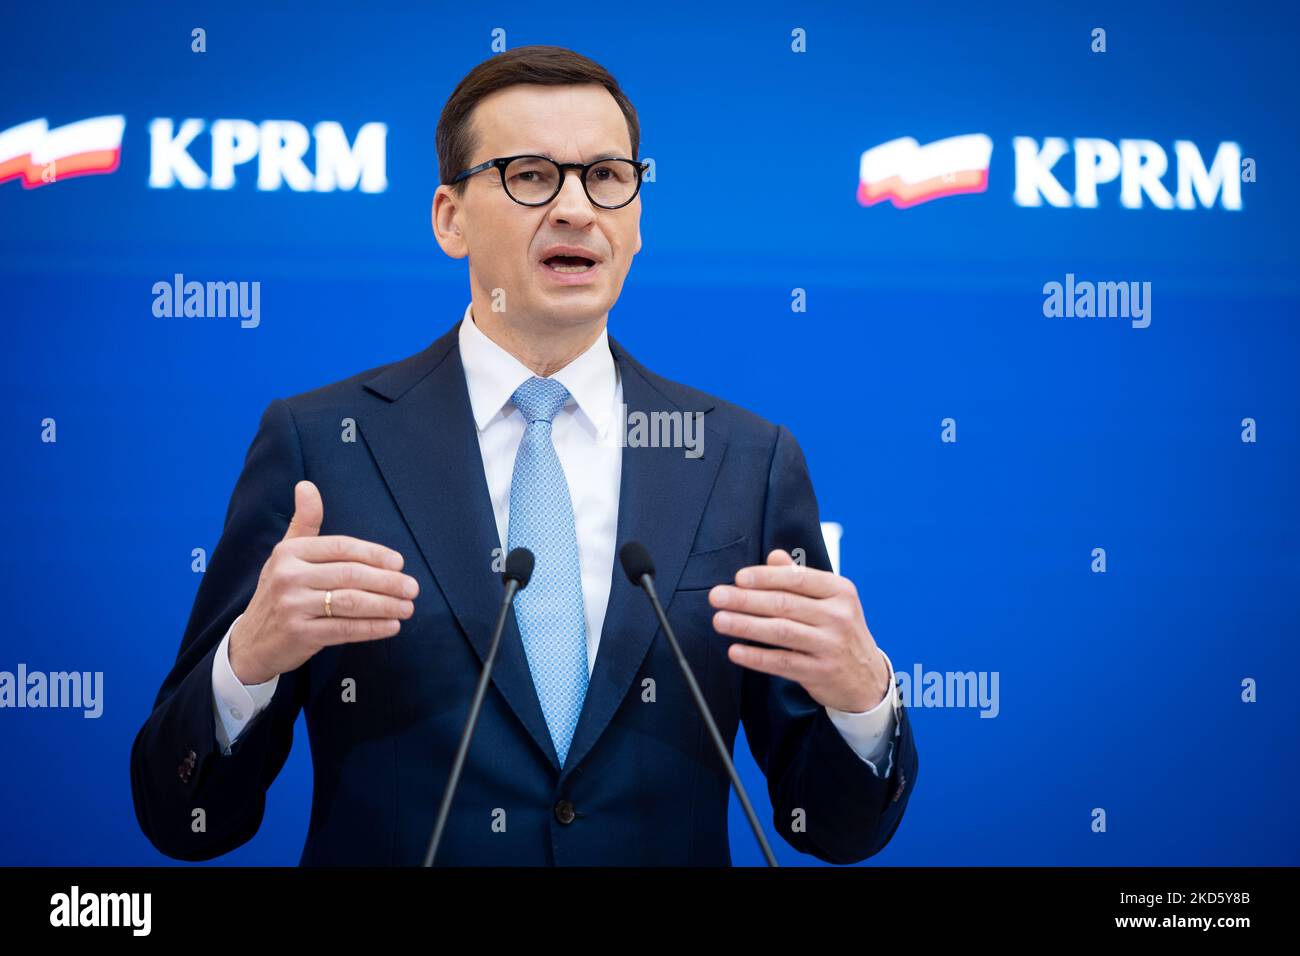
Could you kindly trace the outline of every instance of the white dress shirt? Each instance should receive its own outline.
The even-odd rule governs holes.
[[[550,377],[564,385],[570,396],[552,422],[552,440],[569,486],[578,540],[587,634],[588,674],[594,669],[614,571],[622,449],[612,429],[619,421],[623,384],[608,343],[607,330],[586,351]],[[459,330],[459,347],[488,487],[503,554],[508,538],[509,496],[515,458],[527,422],[510,399],[516,389],[535,374],[476,327],[469,304]],[[886,697],[871,710],[854,714],[826,707],[830,719],[854,751],[882,778],[891,775],[894,740],[898,732],[898,698],[892,664],[885,656],[890,673]],[[225,754],[252,718],[270,703],[279,676],[259,685],[243,685],[229,664],[228,645],[237,617],[215,653],[212,680],[217,738]],[[886,767],[878,769],[877,763],[887,756]]]

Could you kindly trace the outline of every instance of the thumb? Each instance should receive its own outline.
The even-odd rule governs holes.
[[[323,521],[323,502],[318,489],[312,482],[304,480],[295,484],[295,511],[284,537],[285,540],[300,537],[313,537],[318,535]]]
[[[767,561],[768,566],[787,566],[795,564],[793,559],[789,553],[782,549],[778,549],[769,553]]]

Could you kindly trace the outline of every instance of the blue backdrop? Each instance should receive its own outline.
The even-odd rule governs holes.
[[[174,657],[199,579],[191,552],[214,548],[244,455],[266,403],[417,352],[459,319],[469,298],[466,263],[445,258],[429,231],[437,116],[456,82],[499,44],[560,43],[606,64],[636,105],[655,179],[643,189],[643,246],[610,319],[610,331],[648,366],[789,426],[806,451],[825,520],[842,525],[841,570],[858,584],[871,629],[899,671],[997,675],[997,709],[912,699],[921,770],[902,828],[871,864],[1300,864],[1295,812],[1300,551],[1296,197],[1296,13],[1282,4],[1037,4],[628,6],[258,2],[14,6],[0,27],[0,251],[4,351],[0,670],[103,672],[103,716],[86,720],[79,709],[0,709],[0,864],[164,864],[136,827],[131,804],[128,750]],[[259,189],[259,158],[235,166],[231,188],[214,188],[213,122],[337,123],[351,144],[366,123],[382,123],[383,190],[325,187],[318,138],[305,158],[309,188]],[[968,133],[990,138],[985,190],[911,204],[858,202],[861,154],[903,136],[924,144]],[[310,810],[311,760],[301,721],[291,758],[271,790],[261,832],[220,863],[297,863]],[[192,280],[259,281],[260,321],[155,316],[153,285],[179,273]],[[1149,326],[1121,318],[1048,317],[1044,284],[1071,281],[1149,282]],[[149,132],[156,119],[202,125],[186,151],[206,184],[151,188],[151,177],[193,172]],[[1152,178],[1123,150],[1155,152],[1168,159],[1160,184],[1192,208],[1159,208],[1156,186],[1124,206],[1122,184]],[[730,821],[737,864],[762,862],[734,798]],[[770,820],[765,787],[742,739],[735,750],[761,818]],[[1095,205],[1074,170],[1081,148],[1100,156]],[[124,118],[119,155],[110,130],[57,129],[101,115]],[[113,171],[63,177],[58,164],[113,166]],[[717,172],[738,166],[744,189],[721,189]],[[1033,185],[1039,206],[1016,202],[1016,178]],[[1068,151],[1043,174],[1052,136]],[[938,168],[939,191],[970,169]],[[816,863],[776,841],[783,863]],[[1047,174],[1069,202],[1053,206]],[[1034,146],[1017,166],[1017,137]]]

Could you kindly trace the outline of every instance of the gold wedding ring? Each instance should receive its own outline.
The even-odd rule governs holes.
[[[332,599],[332,591],[328,590],[325,593],[324,603],[325,605],[325,617],[332,617],[332,609],[331,605]]]

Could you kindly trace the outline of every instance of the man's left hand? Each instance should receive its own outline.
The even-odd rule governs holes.
[[[743,568],[737,572],[734,585],[717,585],[708,593],[711,605],[719,609],[712,621],[718,633],[760,642],[764,647],[733,643],[727,652],[732,663],[796,681],[821,705],[851,713],[868,711],[881,702],[888,691],[889,668],[868,628],[856,588],[846,577],[796,564],[786,551],[777,549],[768,554],[767,564]]]

